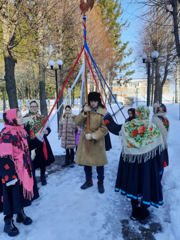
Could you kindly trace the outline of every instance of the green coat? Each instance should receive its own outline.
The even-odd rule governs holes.
[[[97,111],[90,111],[89,114],[89,131],[93,139],[90,140],[90,152],[88,152],[87,142],[85,134],[87,133],[87,129],[86,122],[87,116],[82,112],[80,112],[78,116],[75,117],[75,124],[78,126],[83,126],[76,155],[76,160],[74,161],[78,164],[89,166],[103,166],[107,164],[108,163],[106,155],[105,146],[105,135],[107,135],[108,131],[103,119],[103,118],[106,113],[104,108],[98,107]]]

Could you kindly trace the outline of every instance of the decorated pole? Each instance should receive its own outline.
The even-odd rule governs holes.
[[[84,53],[85,62],[85,80],[86,96],[86,104],[88,104],[88,91],[87,76],[87,63],[86,56]],[[86,44],[86,16],[84,13],[83,17],[84,23],[83,22],[84,37],[84,52],[85,54],[86,52],[85,48]],[[87,134],[89,134],[89,111],[87,111]],[[87,141],[88,147],[88,152],[90,152],[90,144],[89,140]]]

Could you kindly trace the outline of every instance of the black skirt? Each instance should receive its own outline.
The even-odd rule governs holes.
[[[23,189],[22,185],[20,185],[19,181],[14,185],[8,186],[8,187],[4,184],[2,184],[2,179],[0,176],[0,212],[3,212],[4,214],[5,215],[16,214],[20,213],[22,208],[30,206],[32,201],[38,198],[39,198],[39,194],[38,190],[35,176],[33,170],[34,184],[33,188],[34,196],[32,200],[26,199],[24,198],[23,193]]]
[[[136,160],[134,163],[124,162],[123,158],[121,153],[119,164],[116,182],[115,189],[115,191],[120,191],[123,195],[127,195],[127,197],[135,199],[141,198],[142,203],[148,205],[152,205],[156,207],[158,207],[163,204],[163,198],[161,182],[162,165],[163,159],[163,151],[159,156],[158,152],[157,155],[153,158],[152,158],[145,162],[139,163]]]
[[[39,146],[35,151],[36,151],[36,156],[34,160],[33,159],[33,163],[34,169],[40,168],[44,168],[44,167],[48,166],[55,161],[55,159],[50,145],[47,138],[45,137],[44,136],[45,143],[46,141],[46,146],[48,155],[48,159],[46,161],[46,158],[44,156],[43,149],[43,145]]]

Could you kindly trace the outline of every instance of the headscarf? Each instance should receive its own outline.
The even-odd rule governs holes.
[[[156,103],[153,105],[153,109],[154,115],[152,117],[152,123],[154,123],[160,130],[163,137],[164,142],[166,147],[167,147],[167,140],[169,132],[169,120],[165,117],[167,113],[167,109],[165,105],[161,103],[160,104]]]
[[[150,111],[148,107],[144,106],[139,106],[136,110],[136,111],[135,115],[136,119],[134,119],[130,122],[125,123],[122,127],[120,134],[122,137],[122,154],[124,161],[135,162],[137,158],[138,159],[138,163],[141,163],[143,159],[144,161],[145,162],[156,155],[156,151],[158,148],[160,153],[164,148],[164,145],[161,133],[159,129],[154,124],[150,123],[149,119]]]
[[[24,116],[23,119],[23,124],[25,124],[25,125],[29,123],[30,125],[30,138],[33,139],[35,138],[38,133],[40,133],[41,130],[46,120],[46,117],[42,115],[37,111],[36,113],[32,113],[30,110],[29,113]]]
[[[33,186],[34,184],[32,172],[29,149],[27,141],[27,134],[22,124],[20,127],[17,123],[17,113],[18,109],[17,108],[15,109],[11,109],[3,113],[4,125],[4,127],[0,133],[0,156],[1,158],[6,157],[10,157],[10,158],[14,163],[16,172],[18,176],[20,183],[23,187],[23,192],[24,198],[26,197],[30,199],[33,197]]]
[[[130,108],[130,110],[129,108],[127,112],[131,111],[133,116],[128,118],[127,118],[125,122],[128,122],[134,119],[135,119],[135,108]]]

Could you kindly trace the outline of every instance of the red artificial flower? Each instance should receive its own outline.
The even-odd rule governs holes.
[[[138,135],[138,131],[137,130],[133,130],[132,132],[132,136],[135,137]]]
[[[9,165],[7,164],[3,167],[7,170],[10,169]]]
[[[9,135],[5,135],[4,139],[5,137],[5,139],[9,139]]]
[[[137,116],[139,116],[141,115],[141,111],[139,111],[141,110],[137,111],[136,115],[137,113]]]
[[[109,120],[105,119],[107,120],[104,120],[104,124],[107,125],[109,124]]]
[[[14,175],[11,177],[14,179],[18,178]]]

